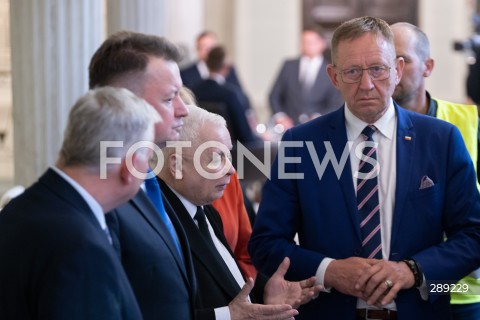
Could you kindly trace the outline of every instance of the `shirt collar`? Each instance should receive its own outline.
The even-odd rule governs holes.
[[[168,186],[172,192],[177,196],[182,203],[193,220],[195,216],[197,211],[197,206],[188,200],[183,196],[176,191],[167,184],[167,188]]]
[[[374,123],[373,124],[381,134],[390,140],[394,139],[393,138],[395,126],[394,127],[395,115],[395,109],[393,104],[393,100],[390,98],[389,106],[383,116]],[[353,139],[357,138],[368,124],[355,116],[349,109],[346,102],[344,110],[346,121],[347,132],[350,132]]]
[[[84,188],[73,179],[60,169],[55,166],[50,167],[58,174],[78,192],[86,202],[92,211],[95,217],[99,223],[102,229],[106,229],[105,215],[101,206]]]

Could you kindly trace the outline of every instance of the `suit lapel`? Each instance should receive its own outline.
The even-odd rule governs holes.
[[[414,160],[415,138],[416,134],[413,129],[413,125],[408,115],[408,112],[404,110],[395,103],[395,108],[397,116],[396,167],[396,172],[402,173],[396,175],[396,181],[395,204],[393,215],[391,242],[391,248],[393,248],[399,232],[398,230],[400,222],[404,215],[403,212],[404,212],[403,208],[407,199],[408,187],[410,183],[412,167],[415,162]]]
[[[218,286],[222,287],[230,296],[231,300],[235,297],[241,289],[225,263],[219,261],[209,245],[207,245],[197,226],[192,218],[176,195],[169,189],[162,180],[162,189],[168,199],[184,228],[191,246],[192,254],[205,268],[217,282]],[[217,234],[218,226],[214,227],[215,224],[211,224]]]
[[[356,205],[356,197],[354,187],[350,159],[350,155],[346,162],[341,175],[339,183],[350,218],[351,218],[352,226],[360,242],[362,238],[359,225],[358,211]],[[332,146],[335,153],[337,155],[337,159],[340,159],[348,142],[345,123],[344,107],[332,113],[333,118],[330,127],[326,141],[331,141]]]
[[[92,211],[90,207],[82,196],[66,181],[57,173],[53,169],[48,169],[42,177],[40,177],[39,182],[43,184],[46,187],[51,190],[51,192],[61,198],[70,205],[72,209],[84,215],[87,219],[99,232],[104,233],[97,219]]]
[[[152,227],[159,235],[163,240],[169,249],[183,273],[186,278],[187,276],[185,266],[170,236],[164,236],[169,234],[169,232],[164,222],[163,222],[154,206],[148,198],[144,191],[140,190],[135,197],[131,200],[134,206],[136,206],[139,212]]]

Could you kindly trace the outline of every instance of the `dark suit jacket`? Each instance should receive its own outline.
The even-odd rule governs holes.
[[[183,252],[183,262],[177,251],[166,227],[155,208],[143,190],[140,190],[135,197],[126,204],[116,209],[107,215],[107,222],[119,248],[122,263],[130,281],[145,320],[170,319],[193,319],[194,298],[196,289],[195,276],[188,241],[181,225],[167,200],[163,199],[165,208],[177,232]]]
[[[205,241],[197,226],[180,200],[169,188],[164,182],[160,180],[161,187],[175,211],[185,230],[191,246],[192,255],[198,282],[198,291],[196,303],[196,317],[198,320],[203,319],[215,319],[213,309],[226,306],[237,296],[241,289],[226,265],[218,262],[211,249]],[[220,215],[210,204],[204,207],[205,214],[215,232],[216,236],[228,250],[237,263],[236,259],[231,251],[223,233],[223,227]],[[250,296],[253,302],[260,302],[257,297],[262,295],[264,283],[259,282],[254,289],[254,294]]]
[[[89,206],[73,187],[50,168],[41,178],[21,195],[11,201],[0,213],[0,318],[4,320],[39,319],[52,320],[79,319],[117,320],[122,319],[142,319],[131,288],[120,262]]]
[[[216,102],[225,104],[231,121],[232,126],[228,128],[232,137],[232,140],[237,140],[244,144],[259,142],[260,138],[254,134],[250,126],[246,117],[246,112],[249,108],[242,101],[241,95],[235,87],[226,83],[221,85],[212,79],[207,79],[200,82],[191,89],[199,102],[199,106],[202,106],[202,102]]]
[[[299,80],[300,64],[300,58],[285,61],[277,78],[269,94],[269,102],[273,112],[284,112],[291,117],[293,121],[297,124],[299,123],[299,117],[302,113],[309,116],[315,113],[319,113],[323,115],[341,107],[343,100],[339,91],[333,85],[330,80],[326,71],[326,67],[329,62],[324,59],[317,76],[311,88],[305,93],[302,92],[302,87]]]
[[[184,85],[191,89],[198,83],[203,80],[198,70],[197,65],[197,60],[195,62],[182,69],[180,72],[181,77]],[[236,73],[235,67],[231,66],[230,70],[226,77],[226,82],[232,84],[236,86],[243,92],[242,86],[241,85]]]
[[[428,283],[443,280],[453,284],[480,265],[480,197],[477,189],[474,167],[457,128],[446,122],[405,110],[395,105],[397,117],[396,164],[397,168],[395,202],[391,233],[391,251],[389,260],[396,261],[412,257],[420,265],[427,281],[427,290],[431,289]],[[312,157],[308,147],[286,148],[285,157],[299,157],[299,161],[284,163],[286,172],[304,173],[303,179],[278,179],[278,158],[272,168],[272,177],[264,186],[261,203],[249,246],[253,261],[256,267],[270,275],[286,254],[292,262],[286,278],[298,280],[315,274],[320,263],[326,257],[341,259],[360,255],[362,243],[349,158],[338,178],[332,164],[328,164],[320,179],[314,164],[314,158],[321,162],[326,154],[325,142],[329,142],[338,162],[347,143],[344,108],[287,131],[284,136],[284,141],[311,141],[318,157]],[[432,319],[450,319],[449,295],[430,295],[428,301],[423,301],[417,288],[399,291],[396,300],[399,320]],[[334,290],[330,294],[321,293],[319,298],[301,307],[299,319],[309,319],[320,314],[326,319],[355,319],[356,298],[342,294]],[[423,176],[428,176],[434,183],[434,187],[419,189]],[[292,239],[298,230],[300,246],[295,245]],[[448,236],[448,241],[444,242],[444,233]]]

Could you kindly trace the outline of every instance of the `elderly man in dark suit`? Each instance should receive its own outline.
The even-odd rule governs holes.
[[[302,31],[301,42],[301,57],[294,59],[285,61],[279,73],[269,94],[269,100],[272,111],[277,119],[288,126],[295,124],[303,123],[315,117],[328,113],[341,107],[343,101],[339,93],[330,82],[326,71],[326,67],[329,62],[323,54],[327,47],[326,41],[322,31],[318,28],[309,28]]]
[[[159,175],[164,192],[175,211],[185,230],[190,243],[196,275],[198,280],[198,297],[196,301],[197,319],[225,319],[229,315],[231,319],[243,319],[250,314],[252,319],[289,319],[298,313],[290,307],[295,307],[310,300],[320,288],[313,286],[314,278],[299,282],[287,282],[282,278],[288,267],[288,261],[284,261],[275,274],[266,284],[264,293],[261,287],[256,287],[267,305],[249,303],[248,296],[253,286],[252,280],[244,278],[223,234],[222,221],[218,212],[209,204],[222,196],[234,170],[229,159],[232,144],[225,120],[219,116],[194,106],[189,106],[189,115],[185,119],[185,126],[179,141],[182,145],[191,143],[191,147],[179,148],[174,144],[163,149],[165,164]],[[258,303],[261,299],[258,295],[251,300]]]
[[[89,92],[77,101],[70,113],[63,143],[58,161],[34,184],[21,195],[11,201],[0,213],[0,318],[6,320],[29,319],[62,320],[66,319],[131,320],[142,319],[136,300],[118,257],[110,244],[111,239],[105,221],[104,213],[125,202],[137,192],[148,168],[149,160],[152,154],[151,149],[132,149],[133,144],[139,141],[153,141],[154,125],[160,118],[151,106],[125,89],[103,88]],[[122,141],[122,147],[115,146],[102,148],[102,143]],[[133,155],[127,156],[130,149],[134,151]],[[137,170],[131,170],[130,164]]]

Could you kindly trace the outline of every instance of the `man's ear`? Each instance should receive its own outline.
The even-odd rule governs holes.
[[[121,183],[128,184],[132,183],[133,179],[133,176],[129,169],[129,168],[125,159],[122,159],[122,162],[121,162],[119,171]],[[134,154],[132,157],[132,162],[135,166],[135,160],[136,156]]]
[[[167,163],[169,170],[170,174],[175,178],[173,179],[179,180],[183,178],[182,161],[181,157],[174,153],[168,156]]]
[[[339,85],[338,76],[339,76],[336,71],[334,66],[332,64],[328,64],[327,67],[327,73],[331,81],[335,88],[339,89]]]
[[[425,69],[423,73],[423,77],[429,77],[431,74],[433,70],[435,63],[434,59],[430,58],[428,58],[424,63]]]

